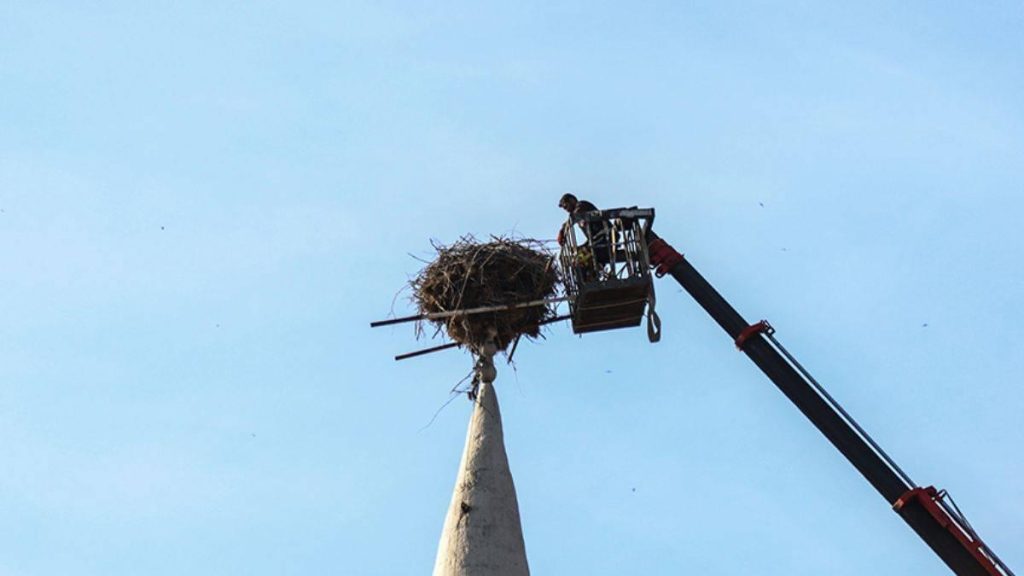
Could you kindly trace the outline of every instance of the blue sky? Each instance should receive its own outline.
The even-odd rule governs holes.
[[[782,340],[918,482],[949,489],[986,541],[1018,572],[1024,564],[1024,392],[1018,379],[1024,371],[1024,99],[1024,6],[1003,2],[873,2],[521,3],[8,2],[0,13],[0,575],[98,574],[423,574],[431,567],[472,406],[460,397],[427,425],[472,361],[457,350],[395,364],[392,355],[420,347],[409,326],[370,330],[430,252],[430,241],[503,232],[551,239],[561,220],[556,198],[569,190],[602,206],[654,206],[659,230],[749,319],[770,318]],[[946,570],[871,488],[669,279],[657,285],[665,338],[651,346],[640,329],[575,337],[562,325],[517,352],[516,367],[500,365],[498,387],[531,566],[535,574],[936,574]],[[412,310],[400,295],[394,313]]]

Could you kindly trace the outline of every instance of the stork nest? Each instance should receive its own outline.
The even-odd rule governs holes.
[[[550,298],[555,295],[559,278],[553,254],[536,240],[492,237],[490,242],[480,243],[470,235],[449,246],[433,244],[438,256],[411,281],[413,297],[421,314],[427,314],[494,306],[508,306]],[[520,336],[538,337],[543,322],[555,316],[555,305],[551,303],[489,312],[456,315],[428,321],[436,328],[435,334],[444,329],[452,340],[473,348],[481,346],[493,335],[498,350],[504,350]]]

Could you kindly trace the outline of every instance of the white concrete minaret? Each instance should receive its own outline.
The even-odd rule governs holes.
[[[493,383],[496,375],[493,360],[496,349],[492,342],[479,349],[477,368],[479,386],[453,495],[439,544],[433,576],[529,576],[515,488],[509,467],[503,439],[502,423]]]

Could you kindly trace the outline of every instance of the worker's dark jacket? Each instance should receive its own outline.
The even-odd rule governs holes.
[[[595,260],[600,264],[607,264],[610,260],[609,248],[610,244],[607,231],[603,222],[599,220],[588,222],[580,221],[580,227],[589,232],[590,239],[589,243],[593,249]],[[573,212],[575,214],[580,214],[599,210],[596,206],[590,202],[585,200],[579,200]]]

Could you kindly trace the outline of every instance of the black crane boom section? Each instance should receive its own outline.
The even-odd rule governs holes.
[[[1013,576],[1011,572],[984,546],[969,527],[962,529],[944,512],[945,508],[920,495],[927,490],[912,485],[909,480],[859,428],[846,417],[844,411],[819,392],[813,379],[774,345],[772,336],[750,330],[752,326],[729,304],[691,264],[651,231],[647,236],[652,265],[658,265],[660,274],[669,273],[723,329],[742,350],[868,481],[911,527],[955,573],[961,576]]]

